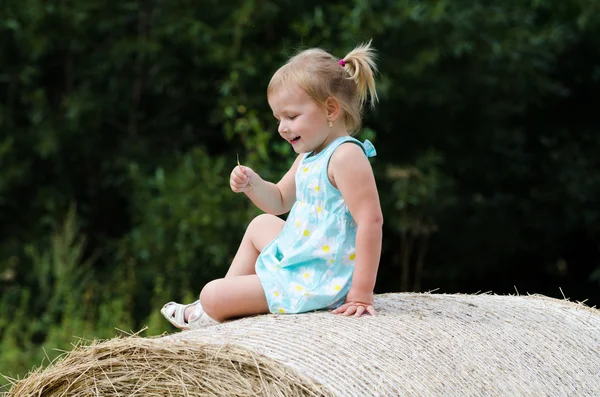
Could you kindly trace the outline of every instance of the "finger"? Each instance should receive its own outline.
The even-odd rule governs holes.
[[[238,166],[234,168],[233,172],[234,172],[236,176],[241,177],[246,177],[247,175],[247,171],[246,167],[242,166]]]
[[[238,166],[237,168],[238,170],[244,178],[249,178],[248,171],[249,170],[248,167],[242,166]]]
[[[232,174],[239,178],[243,178],[246,177],[246,174],[243,169],[239,166],[235,168],[234,169],[232,173]]]
[[[335,309],[335,313],[337,314],[341,314],[345,313],[345,312],[349,307],[353,305],[352,303],[345,303],[338,307],[339,308]]]
[[[360,317],[365,312],[366,308],[363,306],[358,306],[355,314],[353,314],[357,317]]]
[[[239,170],[236,170],[232,175],[230,179],[232,179],[238,182],[245,182],[249,180],[249,177],[246,175],[239,172]]]
[[[249,185],[245,185],[243,186],[239,186],[235,188],[235,191],[239,193],[246,192],[252,189],[250,187]]]
[[[230,186],[233,188],[239,189],[244,187],[246,184],[242,181],[236,180],[235,178],[230,180]]]
[[[245,191],[247,187],[247,184],[238,184],[231,182],[230,185],[231,190],[237,193],[240,193]]]
[[[243,188],[248,184],[247,181],[236,179],[238,178],[233,178],[230,183],[237,188]]]
[[[355,305],[350,305],[347,310],[342,314],[345,316],[351,316],[356,312],[357,308]]]
[[[366,309],[368,313],[372,316],[375,316],[376,314],[376,312],[373,306],[368,306]]]
[[[234,178],[235,181],[240,184],[244,184],[245,185],[250,183],[250,177],[248,176],[249,175],[236,173],[235,177]]]
[[[332,313],[337,314],[343,313],[347,308],[350,305],[348,304],[344,304],[340,306],[332,311]]]

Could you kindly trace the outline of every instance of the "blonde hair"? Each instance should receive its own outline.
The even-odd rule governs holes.
[[[369,95],[373,107],[378,100],[375,85],[374,75],[377,70],[375,62],[375,52],[370,42],[359,45],[340,60],[322,49],[314,48],[303,51],[294,56],[273,75],[267,89],[267,95],[282,86],[292,83],[296,83],[303,89],[319,104],[324,104],[328,98],[335,97],[339,102],[343,110],[346,127],[351,134],[357,133],[361,126],[363,109]]]

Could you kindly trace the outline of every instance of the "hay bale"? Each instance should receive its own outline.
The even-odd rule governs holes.
[[[300,315],[269,315],[243,319],[195,331],[179,333],[156,339],[131,338],[117,339],[77,349],[51,368],[32,374],[13,387],[8,396],[185,395],[194,396],[281,395],[394,396],[399,395],[432,396],[447,395],[476,396],[587,396],[600,395],[600,311],[578,304],[537,296],[458,295],[424,294],[388,294],[376,296],[377,317],[347,318],[323,312]],[[104,390],[97,389],[102,382]]]
[[[241,346],[218,344],[189,343],[184,341],[165,343],[155,338],[126,337],[116,338],[86,346],[80,345],[63,358],[44,370],[38,370],[19,382],[8,392],[8,396],[38,396],[42,397],[59,396],[79,397],[98,396],[307,396],[334,396],[309,378]]]

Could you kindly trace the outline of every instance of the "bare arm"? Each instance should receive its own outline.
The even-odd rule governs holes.
[[[382,243],[382,230],[383,218],[374,176],[370,163],[361,148],[354,144],[342,144],[331,157],[330,166],[335,184],[340,191],[349,210],[357,226],[355,266],[351,289],[346,299],[346,303],[333,312],[338,313],[362,315],[365,310],[374,315],[373,302],[373,292],[379,265]]]
[[[267,213],[275,215],[280,215],[290,211],[296,199],[295,182],[295,174],[302,156],[299,155],[289,170],[277,184],[263,180],[256,172],[247,167],[236,167],[232,173],[231,180],[232,191],[243,191],[258,208]],[[234,183],[239,179],[244,180],[246,183],[243,187],[235,189]],[[253,185],[249,186],[248,182]]]

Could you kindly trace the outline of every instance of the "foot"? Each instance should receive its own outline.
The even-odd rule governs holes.
[[[184,313],[184,322],[188,322],[193,320],[195,318],[194,313],[197,309],[199,305],[201,307],[199,302],[195,302],[192,306],[186,306]]]
[[[197,329],[215,323],[215,321],[205,314],[199,300],[190,304],[184,305],[173,302],[166,303],[161,310],[161,314],[173,325],[178,328],[184,330]]]

